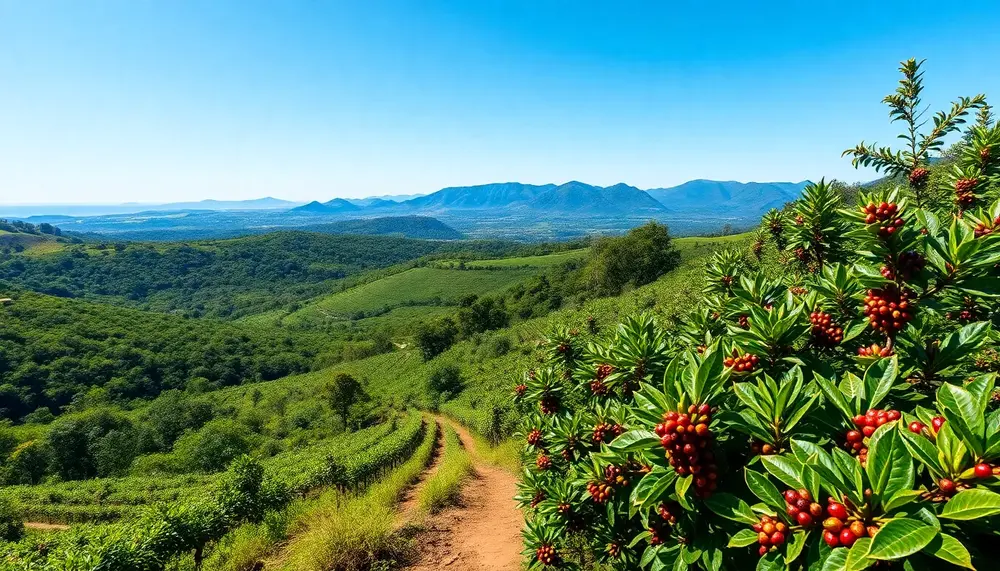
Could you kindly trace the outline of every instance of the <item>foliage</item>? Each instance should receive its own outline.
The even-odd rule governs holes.
[[[356,404],[367,401],[371,398],[365,391],[363,385],[350,375],[345,373],[338,373],[324,391],[331,408],[339,412],[342,422],[345,427],[349,426],[350,411]]]
[[[425,360],[432,359],[447,349],[455,342],[458,332],[455,322],[451,318],[445,317],[420,325],[415,335],[415,342]]]
[[[13,542],[18,540],[24,535],[24,526],[20,515],[9,502],[0,497],[0,542]]]
[[[525,470],[517,498],[528,511],[525,539],[529,568],[574,568],[592,561],[611,569],[725,569],[857,571],[870,568],[991,568],[1000,504],[1000,411],[996,410],[995,333],[991,330],[999,310],[1000,201],[973,214],[963,200],[906,199],[903,191],[883,188],[857,194],[857,205],[842,204],[842,195],[821,181],[783,215],[769,214],[763,230],[777,246],[780,271],[771,271],[753,251],[717,255],[706,271],[706,296],[677,324],[661,323],[649,315],[627,319],[615,330],[590,336],[557,329],[545,340],[545,362],[528,372],[515,389],[521,415]],[[949,130],[975,98],[935,121],[935,131],[923,138],[908,134],[913,147],[900,161],[925,160],[927,151],[938,149],[936,132]],[[915,66],[905,64],[905,92],[890,102],[912,127],[920,80]],[[990,144],[974,151],[980,173],[992,173],[999,158]],[[574,547],[586,541],[585,554]]]
[[[626,287],[637,287],[651,282],[678,265],[680,258],[672,243],[666,226],[655,222],[650,222],[642,226],[633,229],[623,236],[603,238],[593,243],[591,259],[584,270],[590,289],[600,295],[612,295],[620,293]]]

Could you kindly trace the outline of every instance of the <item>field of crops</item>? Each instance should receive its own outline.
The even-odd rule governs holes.
[[[99,478],[32,486],[24,485],[0,488],[0,497],[10,500],[28,521],[56,523],[101,522],[139,515],[152,504],[185,501],[208,497],[215,490],[220,474],[185,474],[174,476],[132,476],[120,478]],[[329,463],[344,467],[341,476],[354,483],[369,480],[387,462],[371,460],[375,451],[403,449],[399,441],[412,439],[420,424],[420,415],[410,414],[402,424],[394,419],[376,426],[355,432],[343,434],[300,447],[290,449],[262,461],[263,467],[294,490],[305,490],[325,483]]]
[[[353,317],[371,315],[404,306],[452,304],[465,295],[473,294],[480,295],[502,290],[536,272],[530,269],[476,270],[463,271],[428,267],[411,269],[325,297],[307,304],[299,310],[285,317],[284,323],[291,325],[343,320]]]
[[[469,268],[548,268],[568,261],[581,260],[588,255],[589,249],[584,248],[544,255],[464,261],[464,267]],[[459,262],[454,260],[444,260],[435,263],[439,267],[450,268],[458,266]]]

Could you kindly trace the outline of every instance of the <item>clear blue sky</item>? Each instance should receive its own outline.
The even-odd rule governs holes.
[[[537,183],[579,180],[604,186],[621,181],[644,188],[667,186],[695,178],[749,180],[868,179],[872,174],[853,170],[840,152],[862,140],[892,143],[898,127],[889,126],[881,98],[895,87],[899,59],[926,58],[927,101],[935,110],[959,95],[1000,94],[1000,75],[993,68],[1000,46],[1000,2],[978,2],[958,11],[941,2],[909,2],[904,9],[888,2],[718,2],[372,1],[337,2],[0,0],[0,203],[161,201],[272,196],[298,200],[432,191],[445,186],[516,180]]]

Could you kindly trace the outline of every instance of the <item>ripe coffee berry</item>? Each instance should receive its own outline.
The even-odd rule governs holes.
[[[787,526],[784,522],[766,515],[761,517],[760,522],[753,524],[752,529],[758,533],[758,543],[760,546],[758,553],[763,556],[770,550],[775,550],[785,543],[786,538],[785,534],[789,531]]]
[[[669,504],[661,503],[657,509],[657,512],[664,521],[670,524],[676,524],[677,520],[676,514],[680,512],[680,506],[674,503]]]
[[[883,347],[876,343],[874,343],[870,346],[860,347],[858,350],[858,355],[862,357],[872,357],[879,358],[890,357],[895,353],[888,347]]]
[[[791,517],[800,525],[804,527],[810,527],[822,517],[824,511],[821,505],[812,501],[811,496],[807,490],[796,490],[788,489],[783,494],[786,504],[786,513]]]
[[[609,364],[599,364],[596,369],[596,379],[602,381],[612,374],[614,371],[614,367]]]
[[[738,373],[748,373],[753,372],[759,362],[759,357],[752,354],[748,354],[739,355],[735,349],[731,357],[727,357],[724,361],[724,365],[729,368]]]
[[[629,483],[621,467],[614,465],[610,465],[605,468],[604,474],[607,481],[614,486],[627,486]]]
[[[712,408],[706,404],[688,406],[687,412],[669,411],[663,414],[663,422],[654,427],[654,431],[660,438],[661,445],[665,448],[668,461],[678,475],[682,476],[693,475],[695,492],[698,497],[707,498],[717,487],[718,473],[714,455],[710,448],[714,437],[710,428]]]
[[[603,504],[610,498],[614,490],[610,485],[604,482],[590,482],[587,486],[588,493],[596,504]]]
[[[974,469],[974,473],[977,478],[985,478],[993,476],[993,468],[989,464],[983,463],[978,463]]]
[[[914,421],[907,427],[911,432],[915,434],[921,434],[926,427],[925,425],[918,421]]]
[[[978,179],[963,178],[956,181],[954,186],[956,202],[961,208],[967,208],[973,204],[976,198],[975,194],[975,190],[979,183]]]
[[[921,189],[925,186],[930,175],[930,171],[925,168],[919,167],[910,172],[908,177],[910,186],[915,189]]]
[[[534,446],[538,446],[542,439],[542,435],[541,431],[537,429],[532,429],[528,434],[526,438],[528,444]]]
[[[946,478],[942,478],[937,482],[939,490],[945,495],[949,495],[953,494],[956,490],[956,486],[955,482],[951,480]]]
[[[931,423],[932,428],[934,433],[936,434],[944,424],[946,420],[943,416],[937,416],[932,418]]]
[[[751,451],[756,455],[772,455],[778,452],[777,450],[772,444],[754,440],[751,444]]]
[[[863,310],[873,328],[888,335],[894,335],[905,327],[912,318],[912,304],[908,290],[899,290],[894,286],[889,286],[881,289],[869,289],[866,297]]]
[[[515,396],[519,398],[524,396],[527,390],[527,386],[523,383],[515,386],[514,389]]]
[[[837,345],[843,340],[843,329],[834,322],[829,314],[821,311],[815,311],[810,314],[810,320],[812,327],[811,331],[813,342],[819,346],[830,347]]]
[[[548,415],[556,413],[559,408],[559,399],[554,395],[544,395],[539,402],[539,407],[542,414]]]
[[[610,442],[617,436],[623,432],[623,427],[617,424],[609,423],[604,422],[599,424],[594,427],[592,435],[592,441],[596,443]]]
[[[554,547],[549,544],[544,544],[536,549],[536,559],[545,566],[551,566],[556,565],[559,561],[559,557]]]
[[[896,203],[889,203],[883,202],[877,205],[872,202],[861,208],[863,214],[865,214],[865,223],[869,225],[878,224],[878,230],[877,231],[879,236],[886,237],[890,236],[896,232],[904,224],[904,220],[900,217],[899,208]]]
[[[845,442],[844,446],[852,455],[857,455],[862,465],[866,465],[868,449],[864,442],[864,438],[872,436],[877,428],[888,422],[901,419],[900,411],[894,410],[870,409],[863,415],[854,416],[853,423],[857,428],[848,431],[845,435]]]
[[[536,466],[539,470],[544,471],[549,470],[552,466],[551,459],[547,455],[543,454],[539,454],[536,460]]]

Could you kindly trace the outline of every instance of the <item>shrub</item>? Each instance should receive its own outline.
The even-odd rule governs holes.
[[[845,204],[839,187],[820,181],[784,212],[769,214],[754,241],[775,241],[778,258],[767,260],[763,246],[717,254],[706,270],[705,296],[686,319],[668,329],[648,315],[628,318],[614,330],[585,344],[582,336],[558,330],[545,342],[545,363],[514,389],[521,414],[525,469],[517,499],[529,511],[524,543],[531,568],[572,568],[591,560],[610,568],[809,570],[992,568],[1000,497],[1000,410],[996,410],[995,335],[990,331],[1000,309],[1000,200],[983,209],[986,197],[994,198],[1000,170],[1000,129],[982,112],[947,166],[929,166],[929,155],[970,110],[984,105],[982,97],[962,99],[921,132],[919,65],[904,61],[901,89],[887,99],[893,118],[908,122],[907,152],[861,146],[851,151],[858,164],[872,164],[902,176],[907,187],[858,191],[856,205]],[[948,193],[931,192],[929,180],[946,186]]]
[[[6,541],[11,542],[19,540],[24,535],[24,526],[20,516],[9,502],[5,498],[0,498],[0,541]]]
[[[428,388],[430,392],[441,397],[442,400],[448,400],[449,397],[461,391],[463,384],[461,370],[457,365],[451,364],[439,366],[430,373],[428,381]]]
[[[623,236],[601,238],[594,244],[591,258],[584,270],[590,289],[600,295],[615,295],[630,287],[634,288],[654,281],[677,266],[680,261],[679,253],[672,243],[666,226],[652,221],[644,225],[633,229]]]

